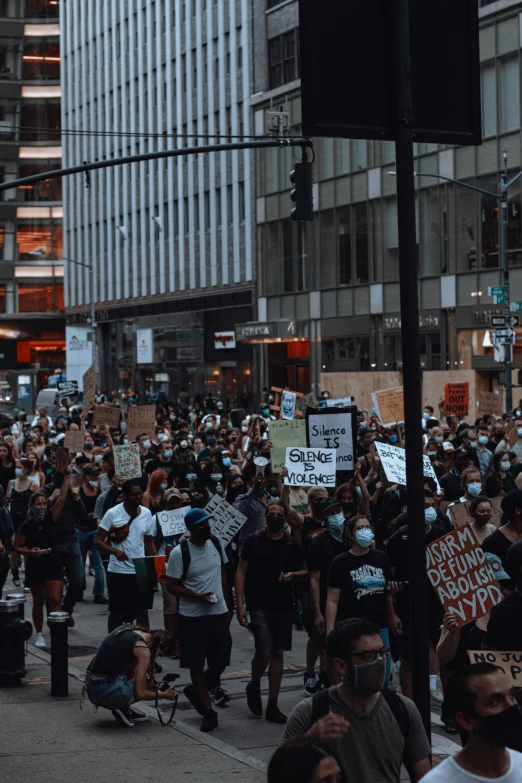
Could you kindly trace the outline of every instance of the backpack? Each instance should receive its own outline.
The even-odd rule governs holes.
[[[186,579],[191,560],[190,550],[188,543],[188,539],[183,539],[180,544],[182,559],[183,571],[180,580],[183,583]],[[224,566],[223,557],[223,552],[220,540],[211,534],[209,541],[210,540],[220,555],[221,563]]]
[[[381,691],[382,695],[392,712],[406,743],[408,739],[410,730],[410,721],[407,710],[403,701],[397,693],[389,688],[384,687]],[[312,698],[312,705],[311,726],[329,713],[329,689],[327,688],[315,694]],[[411,763],[408,757],[406,745],[405,747],[402,761],[412,781],[414,780]]]

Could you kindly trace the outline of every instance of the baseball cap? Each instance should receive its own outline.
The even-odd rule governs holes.
[[[190,525],[192,526],[196,525],[201,524],[212,518],[204,509],[195,508],[190,510],[185,514],[184,519],[186,525]]]
[[[341,503],[337,498],[324,498],[318,501],[316,505],[316,511],[318,515],[323,516],[327,515],[333,508],[341,508]]]
[[[442,444],[444,451],[455,451],[455,449],[453,443],[450,441],[444,441]]]

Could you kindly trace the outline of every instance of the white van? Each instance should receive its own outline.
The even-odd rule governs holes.
[[[35,412],[39,410],[41,407],[45,407],[49,416],[52,417],[53,423],[59,411],[59,393],[57,389],[53,388],[46,388],[39,391],[36,402],[35,408]]]

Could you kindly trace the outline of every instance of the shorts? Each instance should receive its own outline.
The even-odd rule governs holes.
[[[26,557],[26,569],[25,580],[29,587],[43,586],[48,581],[64,581],[64,569],[59,557],[52,554],[40,558]]]
[[[154,596],[153,589],[141,594],[138,589],[138,583],[135,574],[125,574],[110,572],[107,573],[107,580],[109,600],[109,612],[132,616],[134,619],[138,613],[148,609],[152,609]]]
[[[309,590],[300,590],[297,591],[298,600],[301,611],[302,621],[305,629],[309,637],[317,637],[317,632],[315,628],[315,614]]]
[[[277,652],[288,651],[292,650],[292,612],[284,612],[257,610],[249,611],[250,615],[250,621],[249,628],[253,634],[255,643],[255,650],[258,655],[269,655]]]
[[[178,602],[177,597],[167,592],[165,583],[166,582],[162,581],[160,582],[163,599],[163,615],[178,615]]]
[[[111,710],[128,708],[135,701],[134,692],[134,686],[123,673],[120,675],[112,675],[98,679],[94,679],[87,677],[85,684],[86,691],[90,701],[93,705],[102,707]]]
[[[199,672],[203,672],[206,660],[208,666],[218,669],[223,670],[229,665],[232,645],[232,638],[230,632],[229,612],[218,615],[210,615],[195,617],[190,617],[180,614],[178,618],[178,639],[180,651],[180,668],[184,668]]]

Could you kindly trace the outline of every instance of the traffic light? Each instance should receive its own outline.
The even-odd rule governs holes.
[[[292,220],[313,220],[312,172],[312,163],[308,161],[302,161],[295,164],[295,168],[290,175],[290,179],[294,187],[290,194],[291,200],[295,203],[295,207],[291,210],[291,216]]]

